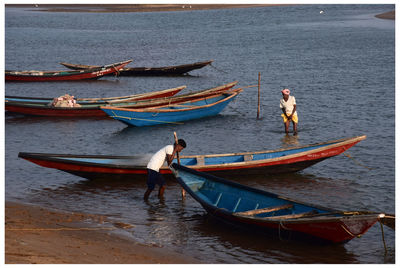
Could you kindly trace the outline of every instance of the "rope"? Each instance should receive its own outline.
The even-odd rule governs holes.
[[[185,124],[181,122],[171,122],[158,120],[146,119],[140,118],[128,117],[116,115],[114,111],[112,111],[114,115],[115,116],[109,116],[113,118],[118,118],[130,120],[137,120],[148,121],[161,123],[178,124]]]
[[[345,156],[353,160],[355,163],[356,164],[362,167],[366,168],[370,170],[374,169],[372,168],[371,168],[362,164],[356,160],[348,153],[343,153]]]
[[[362,236],[360,235],[356,235],[354,234],[349,230],[342,224],[341,227],[349,234],[354,237],[360,238]]]
[[[285,241],[285,240],[281,238],[281,226],[282,228],[282,229],[290,231],[290,228],[285,227],[283,224],[283,220],[280,220],[278,228],[278,236],[280,241]],[[291,236],[291,234],[289,237],[289,241]]]
[[[380,218],[379,219],[379,220],[381,228],[382,239],[385,251],[385,256],[387,253],[387,248],[385,240],[384,235],[383,225]]]
[[[222,72],[226,74],[228,74],[228,72],[226,72],[217,68],[213,65],[212,64],[211,62],[210,65],[210,66],[218,71]]]
[[[119,70],[113,65],[114,66],[112,66],[115,71],[116,71],[116,75],[114,76],[119,76],[120,74]]]

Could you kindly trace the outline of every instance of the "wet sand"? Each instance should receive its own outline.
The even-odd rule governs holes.
[[[201,263],[200,261],[158,246],[146,245],[136,242],[121,235],[115,234],[116,229],[134,231],[134,226],[119,222],[111,222],[104,216],[56,211],[46,209],[36,206],[12,202],[6,202],[5,207],[5,264],[130,264],[175,264]]]

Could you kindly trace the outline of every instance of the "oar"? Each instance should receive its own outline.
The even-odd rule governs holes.
[[[181,188],[182,192],[181,190],[182,199],[186,198],[185,197],[186,192],[185,192],[184,188]],[[174,132],[174,137],[176,145],[178,145],[178,140],[176,132]],[[180,163],[180,159],[179,152],[176,152],[177,156],[177,161],[179,165]]]

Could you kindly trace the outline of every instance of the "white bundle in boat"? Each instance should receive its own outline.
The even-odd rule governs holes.
[[[57,107],[80,107],[81,105],[77,103],[73,96],[69,95],[70,94],[66,94],[64,95],[53,99],[53,101],[50,105],[50,106]]]

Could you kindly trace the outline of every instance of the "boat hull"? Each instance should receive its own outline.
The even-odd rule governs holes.
[[[135,109],[107,107],[101,107],[101,109],[114,119],[118,120],[128,125],[137,127],[148,126],[163,124],[176,124],[180,122],[203,118],[217,115],[235,98],[240,91],[229,94],[224,94],[217,97],[208,98],[204,103],[212,103],[201,105],[198,100],[197,100],[191,104],[186,103],[188,108],[180,108],[174,109],[174,107],[170,107],[154,109]]]
[[[288,173],[299,171],[326,159],[342,153],[362,140],[366,138],[366,136],[355,137],[300,147],[296,147],[280,150],[253,152],[238,154],[196,155],[195,156],[183,155],[180,158],[182,164],[199,171],[206,172],[219,176],[228,177],[247,178],[254,175],[262,175]],[[137,161],[138,156],[118,156],[96,155],[72,155],[29,153],[20,152],[19,157],[20,157],[44,167],[57,169],[89,179],[105,178],[115,179],[119,178],[134,179],[141,179],[146,178],[147,174],[146,164],[150,158],[140,157],[140,162]],[[269,159],[253,161],[246,161],[209,165],[199,163],[199,159],[205,159],[209,158],[214,159],[222,159],[226,162],[226,158],[243,158],[247,155],[265,154],[274,154],[279,153],[278,157],[272,157]],[[160,170],[161,174],[170,175],[171,171],[168,167],[164,166]],[[290,154],[294,150],[297,152],[302,149],[303,152],[295,154]],[[285,156],[280,156],[284,154],[288,154]]]
[[[327,243],[345,243],[356,237],[360,237],[381,218],[386,215],[374,212],[354,211],[349,212],[335,210],[315,205],[300,202],[261,190],[243,185],[188,168],[174,163],[172,167],[177,180],[182,186],[195,200],[199,202],[208,213],[223,221],[265,233],[278,235],[281,239],[283,234],[288,238],[305,238],[309,243],[310,240]]]
[[[22,82],[43,82],[66,81],[90,80],[95,80],[106,75],[111,74],[117,74],[119,69],[121,69],[132,61],[126,61],[110,66],[90,69],[78,71],[73,71],[39,72],[32,72],[6,71],[5,76],[5,81]]]
[[[163,106],[173,104],[177,104],[190,101],[195,102],[200,101],[204,98],[220,95],[228,91],[238,83],[236,81],[218,87],[202,90],[182,95],[173,96],[186,87],[183,86],[172,89],[140,94],[140,96],[136,96],[131,95],[127,100],[121,100],[115,99],[108,103],[106,102],[91,102],[95,98],[89,99],[84,99],[78,102],[82,107],[55,107],[47,105],[53,99],[39,98],[28,98],[12,96],[6,97],[5,104],[5,111],[27,115],[57,117],[109,117],[100,107],[107,104],[113,107],[123,107],[146,108]]]
[[[120,76],[177,76],[182,75],[194,70],[199,69],[211,64],[214,61],[210,60],[211,61],[198,62],[190,64],[180,65],[161,67],[147,67],[125,68],[121,69],[119,73]],[[60,63],[69,69],[79,70],[96,67],[91,65],[84,65],[65,63]]]

